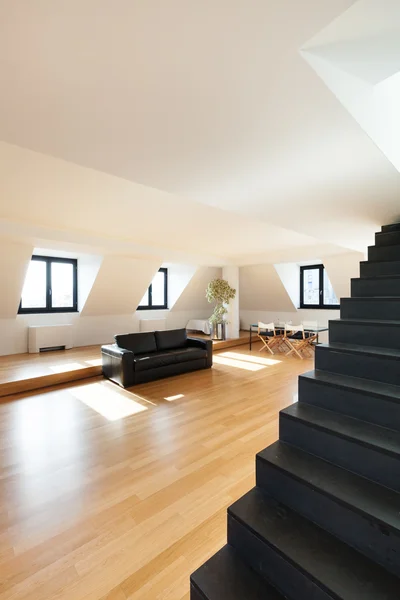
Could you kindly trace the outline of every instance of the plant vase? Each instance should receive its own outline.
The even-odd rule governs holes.
[[[226,340],[226,324],[225,322],[221,322],[219,323],[211,323],[211,336],[213,340]]]

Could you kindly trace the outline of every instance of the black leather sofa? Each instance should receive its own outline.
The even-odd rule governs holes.
[[[158,331],[147,333],[136,333],[119,335],[115,335],[115,344],[101,346],[103,375],[123,387],[128,387],[138,383],[142,383],[165,377],[200,369],[212,367],[212,341],[187,337],[186,329],[178,329],[176,330]]]

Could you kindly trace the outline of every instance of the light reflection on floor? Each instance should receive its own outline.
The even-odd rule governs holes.
[[[85,359],[85,363],[90,365],[93,366],[101,366],[102,364],[102,359],[100,358],[96,358],[98,359],[86,360]]]
[[[49,365],[49,369],[55,373],[61,373],[68,372],[85,368],[84,364],[78,363],[64,363],[66,364],[61,364],[50,366]]]
[[[70,394],[103,416],[110,421],[115,421],[147,410],[147,407],[142,404],[135,399],[135,395],[125,391],[108,382],[97,382],[82,386],[71,388]]]
[[[213,363],[222,365],[241,369],[251,371],[258,371],[266,368],[265,365],[256,364],[249,362],[247,362],[226,357],[222,355],[218,354],[219,355],[214,355],[213,359]]]
[[[237,360],[268,366],[280,363],[281,361],[277,359],[269,358],[261,356],[257,356],[237,353],[238,352],[224,352],[217,355]]]
[[[166,400],[170,402],[173,401],[183,398],[185,396],[182,394],[179,394],[170,396],[164,398],[164,400]]]

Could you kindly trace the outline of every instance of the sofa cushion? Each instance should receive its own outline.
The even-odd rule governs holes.
[[[195,348],[174,349],[156,353],[149,355],[135,356],[134,363],[134,367],[135,371],[143,371],[176,364],[179,363],[199,359],[207,360],[207,351],[200,348]]]
[[[154,332],[148,332],[144,333],[136,333],[117,335],[115,337],[116,344],[121,348],[125,348],[137,354],[142,354],[156,352],[157,350],[156,341],[155,337]]]
[[[184,348],[187,344],[187,332],[185,328],[181,329],[178,329],[162,331],[156,331],[155,334],[157,349],[160,351],[172,349],[177,348]]]

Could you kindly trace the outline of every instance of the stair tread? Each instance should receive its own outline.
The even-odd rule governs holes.
[[[254,571],[245,564],[237,555],[234,549],[230,546],[226,545],[197,570],[191,577],[192,584],[200,591],[202,596],[208,600],[244,600],[284,600],[284,597],[280,594]]]
[[[383,300],[385,301],[389,300],[390,301],[399,301],[399,296],[387,296],[383,297],[369,296],[350,296],[352,297],[347,297],[341,298],[341,302],[362,301],[371,301],[378,302]]]
[[[332,464],[324,460],[283,442],[278,441],[256,455],[261,459],[288,473],[294,478],[336,499],[373,518],[386,527],[391,527],[400,533],[400,494],[360,476]]]
[[[400,459],[400,432],[376,425],[351,417],[304,403],[296,403],[281,411],[284,416],[305,422],[309,425],[319,427],[337,435],[351,440],[395,456]]]
[[[385,357],[393,358],[397,360],[400,359],[400,350],[370,346],[364,346],[353,344],[348,344],[336,342],[332,342],[328,344],[319,344],[316,349],[324,349],[342,351],[351,353],[355,354],[374,355]]]
[[[370,319],[365,319],[355,318],[349,317],[351,318],[346,318],[330,319],[329,322],[342,323],[357,324],[369,326],[373,325],[390,326],[400,326],[400,320],[394,320]],[[400,303],[400,296],[399,301]]]
[[[352,277],[351,280],[354,281],[362,280],[363,281],[368,280],[372,280],[379,279],[377,280],[385,279],[392,280],[392,279],[396,280],[400,279],[400,274],[395,274],[391,275],[384,275],[380,276],[370,275],[363,277]]]
[[[332,597],[348,600],[393,600],[399,597],[399,579],[319,527],[265,494],[258,488],[254,488],[228,509],[229,514],[243,524],[301,571],[308,574],[322,589],[328,590]]]
[[[343,375],[320,370],[314,370],[300,375],[300,377],[314,380],[318,382],[325,383],[335,386],[345,388],[366,392],[370,394],[387,397],[389,399],[396,399],[400,400],[400,386],[377,381],[348,376]]]

